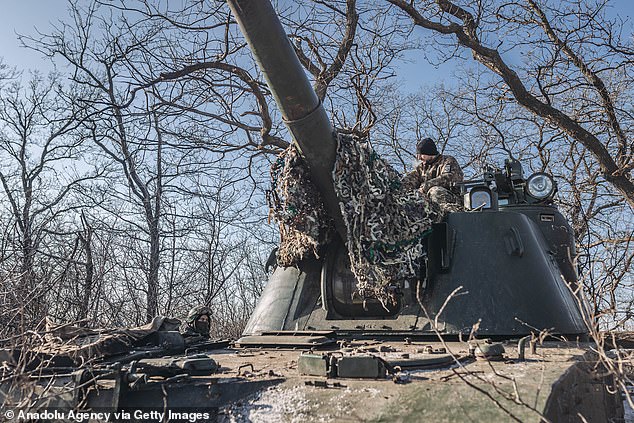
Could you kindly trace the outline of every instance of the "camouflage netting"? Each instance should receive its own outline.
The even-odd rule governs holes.
[[[424,237],[430,233],[432,223],[440,220],[440,213],[437,207],[416,190],[405,190],[401,185],[401,175],[395,170],[372,149],[368,143],[340,135],[336,161],[333,173],[335,188],[339,198],[343,217],[347,230],[347,244],[352,270],[357,279],[357,289],[362,298],[377,298],[383,302],[392,298],[390,286],[400,280],[417,278],[420,270],[420,259],[423,254]]]
[[[432,223],[440,220],[441,214],[437,206],[416,190],[405,190],[401,185],[401,176],[366,143],[340,134],[333,178],[347,232],[347,244],[352,270],[357,279],[357,292],[363,298],[376,298],[385,304],[391,302],[394,284],[400,280],[417,278],[420,270],[420,259],[423,253],[424,237],[429,233]],[[280,225],[281,241],[278,262],[283,266],[294,266],[311,251],[317,256],[321,247],[325,245],[333,231],[332,220],[328,219],[321,199],[316,189],[309,180],[307,171],[294,147],[289,147],[272,167],[273,189],[268,196],[272,215]]]
[[[330,242],[334,226],[332,220],[326,212],[319,192],[310,181],[308,170],[295,147],[291,146],[281,154],[271,168],[272,186],[271,190],[267,192],[267,201],[270,209],[269,218],[273,217],[279,224],[281,241],[277,256],[277,264],[285,267],[294,266],[304,258],[311,254],[319,258],[321,254],[321,247]]]
[[[67,359],[75,365],[81,365],[88,361],[112,356],[127,353],[138,347],[146,345],[150,342],[153,334],[160,331],[171,331],[178,330],[179,320],[163,316],[157,316],[149,323],[140,327],[109,329],[91,329],[78,327],[70,325],[57,325],[47,322],[47,329],[43,337],[39,337],[35,345],[17,345],[17,349],[23,349],[38,357],[42,360],[47,357],[55,357],[57,361]]]

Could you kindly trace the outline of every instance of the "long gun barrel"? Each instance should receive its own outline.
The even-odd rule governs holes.
[[[335,226],[342,238],[346,240],[345,229],[338,201],[332,181],[332,170],[334,165],[337,145],[334,130],[323,106],[312,87],[296,54],[269,0],[228,0],[229,5],[239,25],[264,76],[282,114],[284,121],[310,170],[312,181],[321,193],[326,209],[335,222]]]

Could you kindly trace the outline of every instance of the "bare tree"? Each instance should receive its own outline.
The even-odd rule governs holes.
[[[596,290],[597,313],[622,310],[627,301],[627,251],[631,238],[627,217],[631,202],[627,188],[631,181],[630,114],[625,106],[631,95],[630,47],[625,37],[619,38],[619,23],[607,20],[602,4],[593,9],[589,2],[572,2],[565,7],[547,3],[478,3],[463,6],[440,0],[424,8],[398,0],[362,3],[351,0],[327,2],[295,1],[281,5],[282,19],[322,101],[341,130],[365,136],[403,171],[409,169],[416,140],[431,133],[475,175],[484,163],[499,162],[511,151],[533,171],[547,170],[559,177],[562,208],[572,220],[579,240],[579,263],[587,275],[587,290]],[[227,240],[227,233],[258,232],[254,218],[250,227],[239,220],[246,203],[251,202],[263,219],[261,187],[266,183],[271,155],[290,145],[280,117],[224,2],[184,2],[176,8],[141,0],[134,2],[94,2],[85,8],[72,4],[73,22],[40,37],[23,37],[24,43],[72,66],[74,82],[86,90],[79,102],[94,117],[83,126],[99,149],[96,154],[111,163],[107,181],[86,192],[84,200],[95,206],[88,220],[94,223],[93,246],[109,259],[96,259],[100,281],[130,294],[128,305],[119,294],[100,304],[124,317],[127,309],[138,320],[147,320],[156,312],[182,311],[186,305],[177,298],[195,291],[204,303],[214,302],[253,258],[239,258],[240,235]],[[464,66],[454,85],[432,88],[423,94],[404,92],[394,77],[396,60],[406,49],[420,51],[437,61],[465,59],[463,52],[471,52],[486,67]],[[221,197],[210,182],[219,175],[231,175],[229,180],[222,179],[224,196],[233,185],[245,191],[241,199]],[[88,263],[86,244],[78,237],[77,262]],[[238,205],[236,210],[219,212],[218,201]],[[101,250],[101,242],[116,246],[114,255]],[[198,268],[184,265],[188,257],[197,257]],[[403,12],[412,19],[412,26],[402,26]],[[525,62],[507,58],[522,54],[530,59]],[[196,279],[195,287],[184,282]],[[575,18],[587,25],[574,25]]]
[[[84,111],[64,89],[60,84],[60,76],[53,74],[46,78],[35,73],[25,87],[18,79],[0,92],[0,153],[2,157],[0,168],[0,180],[12,226],[6,234],[11,244],[6,246],[13,251],[12,260],[7,257],[4,264],[20,275],[17,291],[26,311],[22,324],[31,325],[43,317],[46,309],[44,297],[48,288],[50,273],[36,264],[39,254],[41,261],[49,254],[47,240],[54,235],[55,226],[72,211],[82,206],[67,201],[71,192],[83,182],[95,177],[96,173],[89,171],[79,175],[73,171],[80,159],[82,138],[76,131],[86,117]]]
[[[474,59],[486,67],[501,79],[500,96],[504,96],[507,89],[518,104],[563,132],[570,139],[579,142],[594,158],[604,179],[610,183],[633,208],[634,204],[634,184],[632,180],[633,156],[633,145],[624,128],[630,126],[631,116],[624,106],[623,88],[632,88],[628,68],[633,53],[632,46],[622,41],[618,23],[609,21],[605,15],[606,3],[576,1],[540,5],[536,1],[492,3],[476,2],[464,7],[450,0],[439,0],[427,9],[417,9],[413,4],[400,0],[387,0],[406,14],[414,25],[444,36],[443,41],[453,37],[455,45],[468,49],[472,54]],[[513,67],[503,56],[504,52],[526,53],[526,49],[532,60],[523,67]]]

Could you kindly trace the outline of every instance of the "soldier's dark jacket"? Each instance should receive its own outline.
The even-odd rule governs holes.
[[[457,161],[454,157],[440,154],[434,158],[431,162],[423,162],[415,169],[403,177],[402,184],[408,189],[419,189],[425,193],[431,188],[435,186],[444,188],[454,193],[458,192],[457,188],[452,188],[452,184],[463,181],[464,175],[462,170]]]

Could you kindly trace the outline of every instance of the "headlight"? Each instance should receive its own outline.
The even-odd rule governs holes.
[[[471,189],[468,195],[469,203],[468,208],[472,210],[479,209],[490,209],[492,206],[492,197],[491,193],[488,188],[480,187]]]
[[[526,185],[528,194],[533,197],[539,200],[545,199],[553,195],[555,188],[555,184],[553,178],[549,175],[545,173],[536,173],[529,177]]]

